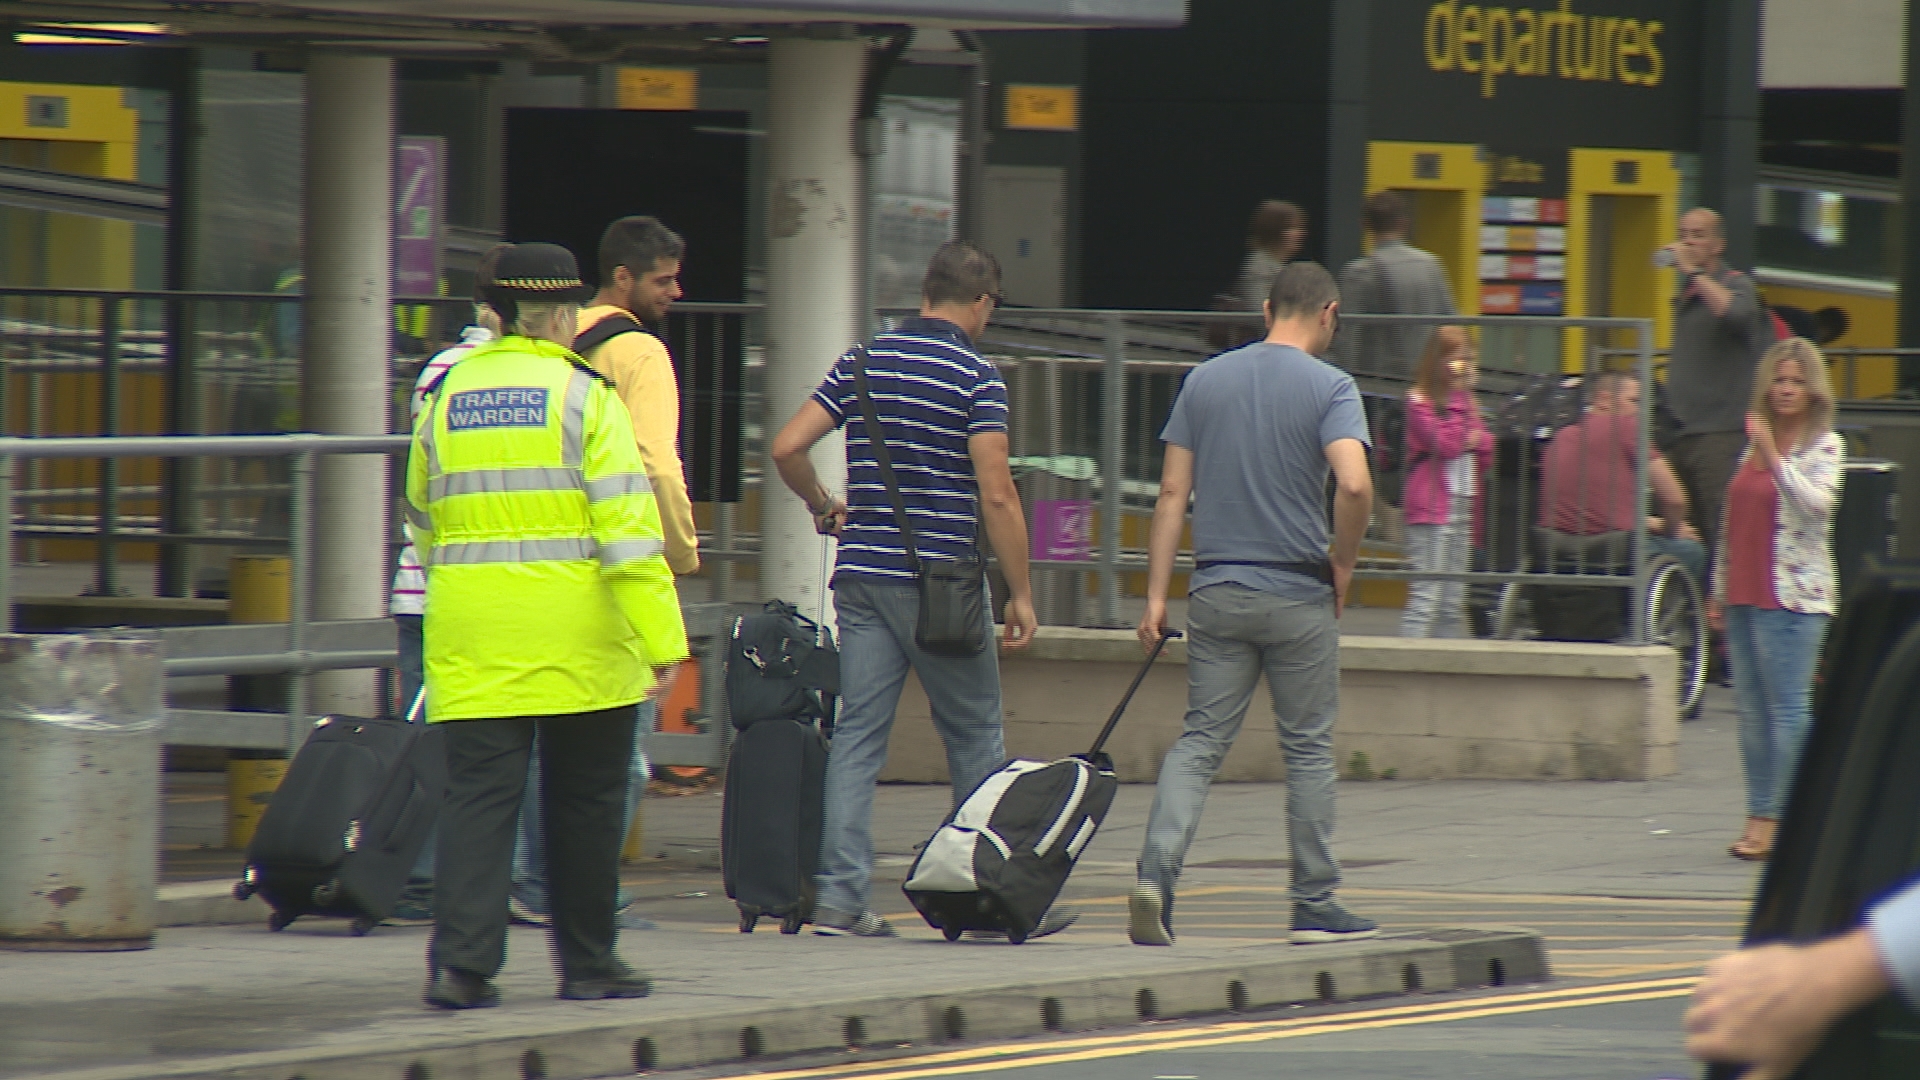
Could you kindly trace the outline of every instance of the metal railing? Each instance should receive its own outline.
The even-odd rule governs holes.
[[[979,342],[1004,372],[1013,409],[1011,438],[1030,515],[1038,502],[1069,507],[1092,532],[1081,549],[1034,560],[1043,622],[1117,625],[1128,576],[1145,571],[1145,532],[1157,491],[1161,454],[1158,435],[1184,375],[1229,340],[1258,334],[1257,320],[1243,313],[1004,308]],[[297,343],[287,341],[285,316],[300,297],[259,293],[193,294],[0,289],[2,387],[40,379],[7,415],[36,445],[65,432],[55,420],[89,397],[103,436],[134,429],[128,410],[146,409],[150,426],[213,438],[230,428],[280,430],[297,419]],[[281,549],[292,537],[290,451],[170,458],[129,452],[123,442],[115,453],[64,454],[101,461],[95,472],[66,471],[54,456],[21,454],[25,481],[10,495],[18,517],[11,531],[30,544],[53,539],[92,540],[95,550],[94,593],[119,593],[118,545],[151,540],[172,553],[209,545]],[[713,601],[747,599],[734,570],[758,563],[761,544],[753,516],[761,485],[765,438],[786,418],[766,416],[759,385],[765,357],[756,305],[681,304],[665,332],[682,372],[682,452],[703,521],[702,553]],[[1482,328],[1483,402],[1504,398],[1575,352],[1591,370],[1625,361],[1645,376],[1653,360],[1646,320],[1348,315],[1344,323],[1465,323]],[[1532,580],[1527,551],[1538,448],[1521,443],[1508,469],[1527,478],[1489,492],[1487,514],[1500,548],[1488,569],[1460,576],[1485,585]],[[394,431],[405,430],[407,391],[430,349],[457,335],[469,306],[443,298],[399,298],[397,305],[427,305],[436,315],[434,337],[394,363]],[[1434,578],[1404,565],[1390,514],[1370,531],[1362,577]],[[1407,373],[1351,364],[1376,427],[1405,394]],[[186,596],[195,584],[162,569],[162,592]],[[1613,575],[1591,574],[1594,585],[1624,585]],[[1586,344],[1570,350],[1567,335],[1579,332]],[[1191,569],[1191,551],[1182,551],[1177,568]]]
[[[134,435],[266,435],[300,430],[300,295],[287,293],[0,288],[0,413],[7,433],[35,438]],[[161,594],[183,596],[221,588],[217,565],[197,570],[196,549],[287,550],[290,486],[285,458],[216,455],[175,460],[102,456],[94,460],[27,459],[14,490],[14,535],[22,538],[25,560],[36,563],[50,541],[91,541],[95,568],[87,595],[125,595],[120,544],[149,541],[159,546]],[[682,303],[661,330],[680,369],[682,444],[695,500],[711,503],[711,528],[702,545],[718,600],[731,593],[734,563],[758,560],[756,537],[739,529],[741,500],[757,486],[761,435],[758,382],[762,353],[757,305]],[[416,376],[434,352],[454,341],[471,318],[471,302],[441,297],[395,297],[396,321],[419,334],[394,334],[391,432],[409,430],[408,397]]]
[[[1146,571],[1145,531],[1157,496],[1161,456],[1159,435],[1184,375],[1219,350],[1224,338],[1214,327],[1237,327],[1250,340],[1259,329],[1242,313],[1007,308],[998,310],[977,345],[995,362],[1009,388],[1011,452],[1016,462],[1034,463],[1022,481],[1030,522],[1040,528],[1035,503],[1068,500],[1095,522],[1082,552],[1064,559],[1035,552],[1036,599],[1043,621],[1119,626],[1122,576]],[[1540,508],[1541,439],[1503,439],[1502,459],[1484,497],[1486,530],[1493,541],[1485,569],[1446,573],[1416,570],[1405,563],[1390,515],[1377,515],[1357,578],[1456,580],[1478,585],[1551,584],[1646,590],[1648,576],[1647,515],[1636,515],[1629,574],[1581,557],[1549,574],[1541,565],[1531,536]],[[1465,325],[1479,328],[1483,358],[1480,397],[1484,406],[1564,372],[1566,355],[1579,357],[1581,374],[1612,367],[1637,373],[1643,385],[1651,385],[1653,347],[1650,319],[1528,316],[1418,316],[1342,315],[1342,325]],[[1373,427],[1403,399],[1411,376],[1359,360],[1348,365],[1364,397]],[[1635,483],[1639,506],[1647,502],[1651,431],[1651,394],[1642,398]],[[1093,575],[1093,611],[1079,611],[1085,574]],[[1635,604],[1633,640],[1645,640],[1644,610]],[[1176,572],[1193,570],[1192,550],[1183,547],[1175,561]],[[912,312],[890,308],[881,315],[896,319]],[[1513,343],[1533,342],[1532,359]],[[1608,347],[1609,338],[1631,347]]]
[[[279,436],[130,436],[87,438],[0,438],[0,546],[11,553],[14,537],[13,475],[15,463],[90,458],[112,460],[143,457],[174,459],[217,455],[291,459],[290,562],[290,601],[284,651],[261,650],[248,641],[234,642],[241,650],[221,656],[167,659],[164,669],[169,676],[253,673],[285,673],[289,675],[285,747],[293,750],[303,738],[310,711],[309,677],[314,671],[389,666],[396,660],[393,649],[342,648],[325,652],[313,650],[308,638],[312,628],[314,479],[319,456],[342,454],[404,454],[410,441],[404,436],[283,435]],[[12,559],[0,559],[0,628],[13,629]],[[111,532],[99,540],[104,545],[112,543]],[[362,620],[362,625],[387,623],[382,620]]]

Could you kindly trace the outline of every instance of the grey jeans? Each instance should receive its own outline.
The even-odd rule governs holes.
[[[1287,771],[1287,819],[1292,869],[1291,898],[1295,903],[1318,904],[1331,898],[1341,875],[1329,844],[1334,825],[1336,776],[1331,735],[1339,707],[1338,628],[1331,599],[1316,601],[1290,599],[1229,582],[1205,587],[1189,596],[1187,637],[1189,698],[1184,730],[1164,759],[1139,864],[1140,879],[1159,883],[1169,901],[1200,820],[1208,789],[1238,734],[1261,674],[1266,676]]]
[[[840,644],[842,704],[831,742],[825,780],[825,825],[818,873],[818,907],[854,916],[869,908],[874,855],[870,822],[876,782],[886,760],[891,727],[909,668],[916,674],[931,706],[933,724],[945,745],[955,806],[1004,761],[1000,686],[992,623],[983,621],[984,650],[974,657],[946,657],[924,653],[913,641],[919,601],[915,585],[875,583],[842,573],[834,588]]]

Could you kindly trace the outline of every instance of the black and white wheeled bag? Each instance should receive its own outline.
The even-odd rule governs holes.
[[[968,931],[1002,932],[1015,944],[1023,943],[1039,925],[1107,814],[1118,787],[1112,762],[1102,749],[1164,644],[1179,633],[1169,631],[1155,647],[1088,752],[1049,762],[1014,758],[983,780],[923,847],[904,886],[905,893],[926,921],[952,942]]]

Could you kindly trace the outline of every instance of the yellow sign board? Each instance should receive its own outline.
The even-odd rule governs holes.
[[[698,71],[693,69],[623,67],[618,70],[617,104],[620,109],[667,111],[693,110],[697,108],[698,88]]]
[[[1012,129],[1072,132],[1078,129],[1078,88],[1070,86],[1008,85],[1006,90],[1005,128]]]

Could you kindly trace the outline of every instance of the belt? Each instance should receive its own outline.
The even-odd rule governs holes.
[[[1218,560],[1196,560],[1196,569],[1204,570],[1220,566],[1249,566],[1286,571],[1310,578],[1332,587],[1333,579],[1330,562],[1324,559],[1313,561],[1269,561],[1222,559]]]

